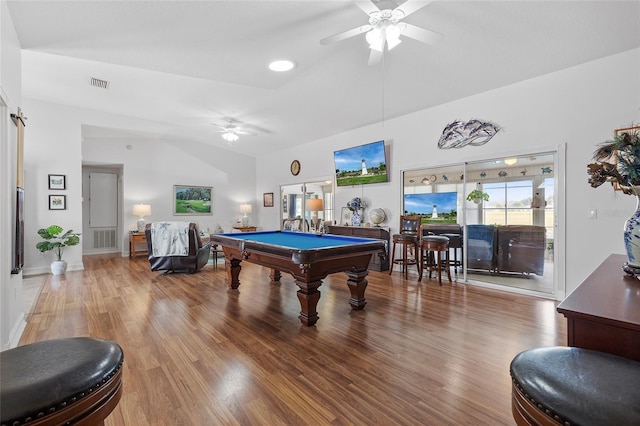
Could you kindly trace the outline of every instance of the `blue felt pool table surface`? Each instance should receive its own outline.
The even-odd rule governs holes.
[[[299,232],[281,231],[260,231],[258,232],[230,233],[226,234],[220,234],[221,236],[248,241],[252,241],[267,244],[299,250],[312,250],[324,248],[331,248],[350,245],[370,243],[378,240],[363,238],[342,236],[326,234],[316,234]]]

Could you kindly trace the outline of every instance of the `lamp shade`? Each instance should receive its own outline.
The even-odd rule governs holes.
[[[315,198],[313,199],[308,199],[306,202],[306,210],[312,212],[322,211],[323,209],[323,200],[321,199]]]
[[[244,214],[246,214],[251,213],[252,209],[250,204],[241,204],[240,207],[240,212]]]
[[[142,217],[151,215],[151,209],[150,205],[146,204],[137,204],[133,206],[133,209],[132,214],[135,216]]]

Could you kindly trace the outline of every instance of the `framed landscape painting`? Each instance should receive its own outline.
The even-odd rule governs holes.
[[[174,215],[212,215],[213,202],[212,201],[213,187],[200,186],[174,185]]]

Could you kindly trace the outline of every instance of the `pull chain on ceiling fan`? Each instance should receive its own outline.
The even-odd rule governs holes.
[[[442,38],[441,34],[401,21],[404,18],[432,2],[431,1],[409,0],[392,9],[380,9],[371,0],[353,2],[369,16],[369,23],[359,27],[322,39],[321,44],[326,45],[365,33],[365,37],[371,50],[369,60],[369,66],[379,63],[382,58],[385,46],[390,50],[401,43],[400,36],[406,36],[427,44],[433,44]]]

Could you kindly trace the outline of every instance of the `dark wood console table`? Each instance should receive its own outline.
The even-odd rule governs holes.
[[[640,361],[640,280],[626,275],[622,270],[622,266],[627,259],[625,255],[610,255],[585,281],[562,302],[558,305],[557,310],[567,318],[568,346],[591,349],[609,353]]]
[[[327,232],[330,234],[350,236],[365,238],[372,238],[386,241],[385,253],[378,256],[371,256],[371,260],[368,269],[378,271],[387,271],[389,268],[389,259],[388,255],[389,251],[389,245],[390,235],[389,231],[384,228],[378,227],[361,227],[334,225],[327,225]]]

